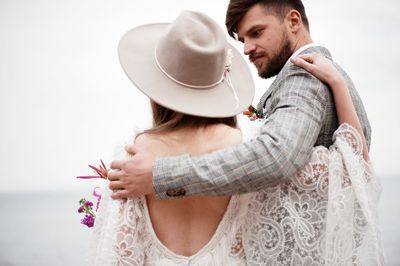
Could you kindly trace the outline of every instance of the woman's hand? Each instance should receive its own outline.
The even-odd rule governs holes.
[[[298,66],[304,69],[310,73],[323,82],[328,84],[331,89],[338,87],[335,85],[342,85],[346,83],[343,77],[335,67],[331,61],[322,55],[317,53],[312,53],[310,54],[302,54],[295,58],[292,58],[291,61],[294,65]]]
[[[335,67],[332,62],[321,54],[314,53],[310,54],[304,54],[300,55],[296,58],[291,59],[291,63],[304,69],[329,86],[333,94],[339,124],[347,123],[354,127],[358,131],[362,138],[363,146],[363,156],[365,160],[369,161],[369,156],[366,142],[361,125],[351,98],[346,82],[344,78]]]

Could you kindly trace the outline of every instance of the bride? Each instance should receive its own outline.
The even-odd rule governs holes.
[[[328,149],[321,146],[315,147],[309,163],[286,183],[248,194],[218,197],[206,196],[196,196],[159,201],[150,195],[124,200],[114,200],[110,198],[111,190],[105,187],[95,226],[93,254],[94,265],[383,265],[382,244],[377,222],[377,207],[380,191],[379,180],[374,176],[369,160],[364,135],[344,80],[328,59],[318,54],[308,54],[292,59],[291,63],[308,71],[322,81],[328,84],[333,94],[340,126],[335,132],[333,145]],[[213,20],[201,13],[185,11],[171,24],[159,24],[160,32],[168,28],[168,36],[154,43],[154,53],[148,55],[148,62],[138,62],[133,58],[120,57],[121,63],[132,62],[147,71],[151,68],[159,70],[160,76],[149,77],[145,84],[134,84],[150,98],[153,115],[153,127],[132,137],[132,141],[159,156],[172,156],[186,153],[195,155],[207,153],[239,144],[257,137],[259,123],[255,121],[238,128],[235,116],[251,104],[254,92],[252,78],[246,63],[235,49],[227,43],[224,33]],[[182,55],[171,57],[168,53],[177,38],[185,40],[188,47],[182,47]],[[208,64],[209,73],[196,73],[196,64]],[[146,28],[155,24],[138,27],[132,31],[139,35],[146,35]],[[183,35],[188,25],[197,31],[195,35]],[[213,33],[212,37],[201,38],[207,30]],[[217,100],[219,104],[217,109],[209,103]],[[127,49],[122,41],[118,49]]]

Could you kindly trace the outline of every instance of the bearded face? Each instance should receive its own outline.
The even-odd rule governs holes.
[[[248,10],[238,23],[237,28],[237,36],[239,41],[243,42],[244,46],[244,54],[249,56],[250,61],[256,66],[259,76],[263,78],[269,78],[278,74],[292,54],[294,48],[293,41],[290,37],[288,22],[273,12],[268,12],[263,6],[256,4]]]
[[[258,75],[262,78],[266,78],[264,79],[270,78],[277,75],[281,70],[285,64],[292,54],[292,44],[287,36],[286,32],[283,32],[282,37],[282,42],[280,43],[278,51],[274,54],[269,54],[265,51],[265,60],[264,64],[255,65],[258,71]]]

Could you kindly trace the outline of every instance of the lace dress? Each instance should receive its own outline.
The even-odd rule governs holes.
[[[373,174],[370,166],[362,158],[362,143],[358,131],[344,123],[334,134],[334,143],[329,149],[319,146],[314,148],[310,162],[292,178],[286,182],[254,193],[232,196],[225,213],[214,235],[204,247],[194,255],[187,257],[175,254],[159,241],[153,229],[148,211],[145,197],[125,200],[111,200],[109,189],[105,187],[95,226],[92,255],[94,265],[258,265],[384,265],[382,241],[378,225],[377,207],[381,188],[379,181]],[[242,129],[244,142],[257,135],[257,131],[253,126],[251,130]]]

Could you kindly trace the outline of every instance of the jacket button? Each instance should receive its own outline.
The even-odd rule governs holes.
[[[186,190],[183,188],[179,188],[175,189],[169,189],[166,191],[166,195],[170,197],[175,197],[184,196],[186,194]]]

